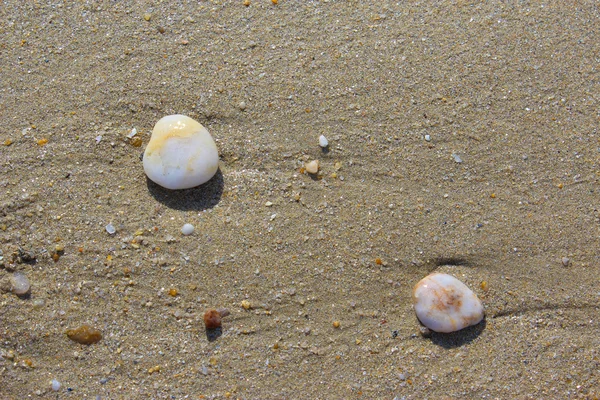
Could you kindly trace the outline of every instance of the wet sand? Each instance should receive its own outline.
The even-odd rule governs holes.
[[[54,5],[12,1],[0,6],[0,119],[0,248],[2,252],[0,322],[0,398],[205,399],[222,398],[256,399],[599,398],[600,328],[599,94],[600,12],[594,1],[576,4],[476,5],[469,3],[311,2],[252,0],[248,8],[241,2],[101,2],[95,5]],[[140,157],[155,121],[175,112],[202,122],[216,140],[221,155],[219,174],[204,186],[182,191],[166,191],[146,179]],[[462,280],[484,300],[486,322],[456,333],[422,338],[411,304],[412,285],[432,271],[448,272]],[[207,308],[228,308],[220,338],[209,341],[202,317]],[[84,324],[100,329],[103,340],[88,346],[70,341],[64,332]],[[5,288],[15,271],[24,273],[32,284],[30,296],[21,299]],[[303,172],[304,163],[317,158],[322,166],[318,178]],[[196,226],[193,236],[180,235],[184,222]],[[319,134],[330,140],[328,153],[318,147]],[[126,137],[135,126],[143,145]],[[51,389],[52,378],[62,383],[58,393]],[[113,236],[104,229],[109,222],[117,229]]]

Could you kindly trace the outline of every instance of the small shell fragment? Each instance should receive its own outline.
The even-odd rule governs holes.
[[[102,339],[102,335],[100,331],[87,325],[83,325],[75,329],[70,329],[66,331],[66,335],[72,340],[78,343],[83,344],[90,345],[96,343]]]
[[[413,290],[413,304],[417,317],[422,324],[433,331],[446,333],[460,330],[469,326],[478,324],[484,317],[484,308],[478,297],[463,283],[451,275],[440,273],[433,273],[424,278],[416,284]]]
[[[113,235],[116,231],[116,230],[112,224],[110,223],[108,224],[107,224],[105,228],[108,234]]]

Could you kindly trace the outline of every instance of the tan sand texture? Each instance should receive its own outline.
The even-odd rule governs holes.
[[[600,195],[600,13],[597,2],[333,1],[195,1],[7,1],[0,3],[0,197],[0,399],[443,399],[448,398],[533,399],[598,398],[600,394]],[[172,192],[147,181],[140,158],[155,122],[169,114],[186,114],[207,127],[220,151],[220,169],[212,180],[198,188]],[[485,304],[486,320],[457,333],[422,337],[411,303],[412,286],[432,271],[454,275],[472,289]],[[207,336],[202,316],[209,308],[230,310],[217,335]],[[85,325],[101,332],[102,339],[91,345],[76,343],[64,333]],[[23,273],[31,284],[30,294],[19,297],[10,290],[14,273]],[[318,159],[319,173],[309,176],[303,166]],[[192,236],[180,234],[185,222],[195,226]],[[328,152],[319,147],[320,134],[329,140]],[[62,384],[57,392],[51,388],[53,378]]]

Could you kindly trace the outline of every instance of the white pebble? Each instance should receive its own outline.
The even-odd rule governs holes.
[[[19,272],[14,272],[12,279],[12,292],[19,296],[26,295],[30,290],[30,284],[26,276]]]
[[[428,142],[432,141],[431,140],[431,136],[428,134],[427,133],[424,137],[424,139]]]
[[[211,135],[200,123],[184,115],[170,115],[159,120],[154,127],[151,138],[144,152],[143,161],[144,170],[149,179],[161,186],[170,189],[184,189],[198,186],[210,180],[217,173],[219,159],[217,147]]]
[[[116,230],[112,224],[110,223],[108,224],[107,224],[105,228],[108,234],[109,233],[111,235],[115,233],[116,231]]]
[[[194,231],[194,226],[191,224],[187,223],[185,224],[184,224],[181,230],[182,234],[186,236],[191,235]]]
[[[54,379],[51,382],[52,390],[55,391],[59,391],[61,386],[61,384],[58,380]]]
[[[457,331],[469,326],[478,324],[484,318],[484,308],[477,296],[463,283],[451,275],[440,273],[433,273],[424,278],[416,284],[413,290],[413,304],[417,317],[421,323],[431,330],[444,333]]]
[[[319,143],[320,147],[324,148],[328,147],[329,143],[327,139],[324,135],[320,135],[319,138]]]

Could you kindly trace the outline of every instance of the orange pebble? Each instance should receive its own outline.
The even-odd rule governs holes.
[[[100,331],[87,325],[83,325],[75,329],[70,329],[65,332],[68,338],[78,343],[88,345],[96,343],[102,339],[102,335]]]

